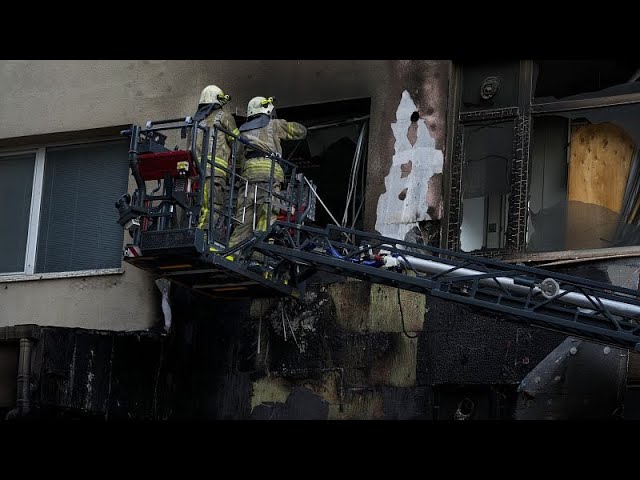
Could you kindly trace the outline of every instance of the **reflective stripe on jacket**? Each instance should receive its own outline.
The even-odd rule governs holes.
[[[283,119],[271,119],[268,123],[262,127],[241,132],[243,138],[247,140],[249,143],[266,151],[282,155],[281,140],[296,140],[305,139],[308,130],[301,124],[294,122],[288,122]],[[271,159],[259,157],[245,160],[241,174],[251,181],[268,181],[271,168]],[[284,182],[284,173],[280,165],[276,164],[274,173],[274,177],[277,181]],[[253,150],[249,147],[245,147],[245,155]]]

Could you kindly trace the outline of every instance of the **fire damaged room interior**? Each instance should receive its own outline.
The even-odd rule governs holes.
[[[640,420],[640,63],[629,60],[2,60],[0,65],[0,207],[0,424],[28,420],[375,420],[483,421]]]

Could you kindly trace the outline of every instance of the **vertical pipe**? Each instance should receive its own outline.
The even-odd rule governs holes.
[[[18,364],[17,387],[17,406],[18,414],[21,416],[28,414],[31,406],[30,384],[31,370],[31,353],[33,343],[31,339],[23,338],[20,341],[19,360]]]

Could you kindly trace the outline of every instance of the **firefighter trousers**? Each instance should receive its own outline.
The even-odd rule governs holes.
[[[271,203],[271,214],[267,220],[268,215],[269,195],[268,191],[269,185],[268,181],[262,182],[248,182],[248,184],[242,184],[239,190],[237,205],[236,218],[242,220],[244,209],[244,222],[240,224],[236,224],[229,243],[231,247],[250,237],[254,231],[254,215],[255,217],[255,231],[266,231],[270,225],[276,221],[279,209],[273,208],[274,203],[279,203],[272,198]],[[281,189],[281,182],[274,182],[272,189],[273,193],[280,193]]]
[[[198,228],[206,230],[208,229],[210,215],[212,219],[214,229],[222,227],[221,220],[221,215],[215,211],[210,213],[209,208],[210,204],[209,189],[211,176],[206,178],[204,193],[204,199],[199,222]],[[226,178],[215,175],[214,177],[213,188],[213,205],[215,209],[223,211],[226,205],[226,193],[225,188]]]

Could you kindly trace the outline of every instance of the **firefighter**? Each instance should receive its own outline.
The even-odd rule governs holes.
[[[230,240],[231,247],[251,236],[253,229],[254,203],[256,210],[255,226],[257,231],[266,231],[269,225],[267,225],[268,196],[272,159],[265,157],[264,153],[247,147],[244,151],[244,163],[240,174],[248,180],[247,195],[245,200],[245,183],[241,183],[237,206],[237,218],[242,218],[242,207],[247,207],[244,214],[245,222],[236,226]],[[276,118],[275,112],[274,99],[258,96],[249,101],[247,109],[247,120],[239,129],[241,136],[251,144],[272,153],[282,156],[281,140],[300,140],[306,138],[307,130],[303,125]],[[276,162],[274,170],[274,179],[271,187],[273,192],[280,193],[284,179],[284,172],[282,166]],[[272,211],[269,224],[274,222],[279,210],[272,207]],[[253,259],[262,260],[261,256],[254,255]],[[276,198],[272,198],[272,205]]]
[[[230,95],[225,95],[221,89],[214,85],[209,85],[202,90],[199,101],[198,110],[194,116],[194,121],[199,122],[203,126],[213,127],[219,125],[237,135],[238,131],[234,117],[223,108],[230,99]],[[229,167],[231,148],[234,138],[217,129],[216,134],[216,149],[214,163],[225,168]],[[226,192],[227,172],[215,167],[213,184],[214,190],[213,207],[224,212],[227,199]],[[204,201],[201,211],[198,228],[208,230],[209,222],[209,189],[211,173],[211,167],[208,163],[206,172],[207,176],[204,191]],[[212,211],[213,228],[220,228],[218,224],[225,219],[217,213]],[[200,160],[202,144],[200,140],[196,145],[197,160]],[[210,140],[210,150],[213,144],[213,129],[211,129],[212,136]],[[211,162],[211,153],[207,157]]]

